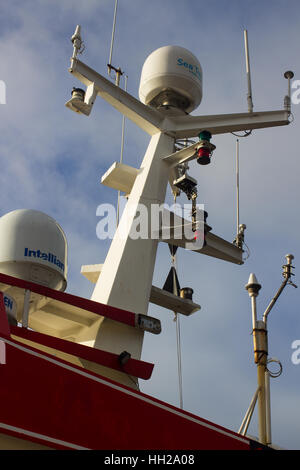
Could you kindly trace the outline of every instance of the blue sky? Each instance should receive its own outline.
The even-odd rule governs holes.
[[[81,86],[68,72],[72,47],[70,39],[77,24],[81,24],[86,49],[81,59],[105,77],[110,45],[114,0],[29,1],[2,2],[0,20],[0,79],[6,82],[7,105],[0,105],[1,215],[18,208],[38,209],[54,217],[63,227],[69,243],[69,261],[68,292],[90,297],[93,287],[80,273],[81,264],[103,263],[110,243],[96,238],[96,207],[102,203],[116,203],[117,194],[111,189],[100,185],[101,177],[113,162],[119,160],[121,140],[121,115],[98,98],[89,118],[71,113],[63,104],[69,99],[72,86]],[[251,272],[255,272],[262,286],[258,301],[258,311],[262,314],[281,282],[281,267],[287,253],[294,253],[295,283],[299,282],[299,199],[300,193],[298,147],[300,105],[293,105],[294,122],[287,127],[254,131],[250,137],[240,140],[241,221],[247,225],[246,240],[252,254],[242,267],[178,249],[178,274],[181,285],[194,288],[194,298],[202,307],[200,312],[181,320],[184,409],[237,431],[256,388],[256,369],[253,363],[250,302],[244,287]],[[243,28],[248,28],[254,109],[258,111],[281,109],[288,84],[282,74],[290,68],[300,78],[299,50],[300,6],[299,1],[235,1],[119,0],[113,60],[128,76],[128,91],[137,98],[141,68],[147,56],[159,46],[176,44],[191,50],[199,59],[203,69],[203,101],[194,114],[247,112]],[[272,423],[273,442],[285,448],[300,449],[300,418],[299,405],[300,367],[291,363],[292,342],[300,338],[299,291],[288,286],[269,316],[269,354],[280,359],[283,365],[282,377],[271,380]],[[217,146],[211,165],[202,168],[195,162],[190,165],[190,173],[199,182],[199,202],[204,203],[213,232],[232,242],[235,235],[235,137],[230,134],[214,137],[211,141]],[[172,313],[151,305],[148,313],[161,319],[163,331],[159,336],[147,335],[142,359],[155,363],[152,381],[140,383],[143,391],[176,405],[178,401],[175,325]],[[148,136],[126,120],[124,163],[138,167],[148,144]],[[153,283],[161,288],[171,266],[167,244],[159,247]],[[257,436],[256,413],[248,432]],[[179,202],[188,202],[182,196]],[[169,190],[167,200],[172,201]]]

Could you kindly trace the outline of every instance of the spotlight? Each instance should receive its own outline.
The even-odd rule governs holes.
[[[131,354],[126,351],[124,351],[118,356],[118,360],[121,366],[123,366],[127,364],[131,357]]]

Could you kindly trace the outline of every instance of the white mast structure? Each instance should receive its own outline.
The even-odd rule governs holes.
[[[132,239],[131,234],[136,225],[137,207],[142,204],[151,215],[151,205],[164,203],[168,181],[172,186],[177,166],[198,157],[199,149],[205,147],[211,150],[214,146],[207,141],[202,140],[175,152],[175,140],[180,139],[197,137],[202,130],[213,135],[285,125],[289,124],[289,109],[284,109],[275,111],[242,113],[200,116],[192,116],[178,106],[176,100],[166,98],[159,108],[146,105],[99,74],[78,59],[77,55],[81,48],[80,26],[77,26],[72,39],[74,49],[69,72],[86,86],[86,91],[74,88],[71,100],[65,105],[76,111],[89,116],[97,95],[101,97],[150,136],[150,141],[139,170],[120,163],[114,163],[102,178],[104,184],[126,192],[128,196],[127,203],[94,289],[91,299],[98,302],[133,312],[147,315],[149,302],[155,297],[152,301],[173,310],[168,303],[174,301],[170,294],[152,286],[152,281],[158,242],[162,241],[191,249],[191,242],[184,239],[175,239],[173,235],[162,240],[150,236],[146,239]],[[94,347],[119,354],[123,351],[129,352],[133,358],[140,359],[144,334],[142,330],[119,324],[108,319],[103,319],[96,337]],[[210,232],[206,235],[206,243],[203,247],[194,242],[194,251],[226,260],[238,264],[242,264],[242,248],[228,242]],[[186,305],[192,301],[178,298],[176,311],[184,314]],[[183,225],[187,222],[176,216],[175,225],[179,222]]]

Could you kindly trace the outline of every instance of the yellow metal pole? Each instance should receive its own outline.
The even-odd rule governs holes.
[[[267,361],[268,351],[267,331],[265,325],[264,321],[256,321],[255,327],[253,329],[254,355],[255,362],[257,365],[257,378],[259,390],[258,397],[258,418],[259,440],[262,444],[267,445],[267,429],[266,420],[267,416],[266,411],[266,385],[265,378]]]
[[[259,388],[258,399],[258,422],[259,440],[262,444],[267,445],[266,420],[266,401],[265,378],[265,365],[260,363],[257,366],[257,379]]]
[[[257,366],[258,397],[258,423],[259,441],[265,445],[267,444],[266,405],[266,393],[265,378],[267,359],[268,352],[267,337],[267,332],[265,322],[257,320],[256,298],[261,287],[257,280],[255,275],[251,273],[247,286],[245,286],[251,299],[252,307],[253,344],[254,346],[254,359]]]

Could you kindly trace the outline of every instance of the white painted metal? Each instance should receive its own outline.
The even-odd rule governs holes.
[[[252,399],[248,409],[246,412],[245,416],[238,431],[238,433],[244,436],[246,435],[255,407],[259,391],[259,389],[258,387]]]
[[[22,324],[23,328],[28,328],[29,318],[30,300],[31,294],[30,290],[26,289],[24,295],[23,313],[22,318]]]
[[[64,290],[66,286],[67,272],[67,243],[65,235],[62,229],[54,219],[39,211],[34,210],[20,209],[6,214],[0,218],[0,243],[1,247],[0,260],[0,268],[2,273],[38,283],[60,290]]]
[[[150,297],[150,302],[163,307],[170,311],[179,313],[188,316],[201,309],[200,305],[193,302],[192,300],[183,298],[173,294],[163,289],[161,289],[155,286],[152,286]]]
[[[247,113],[242,113],[202,116],[194,116],[190,115],[180,116],[173,116],[169,118],[168,122],[164,123],[164,131],[173,133],[177,139],[197,137],[201,130],[208,130],[212,135],[240,131],[272,127],[285,125],[289,124],[289,113],[283,109],[278,111],[274,111]]]
[[[158,231],[158,233],[154,232],[155,236],[159,236],[160,241],[191,250],[195,252],[210,256],[237,264],[243,264],[242,254],[243,255],[242,250],[235,245],[210,232],[206,233],[206,245],[204,246],[197,241],[194,241],[194,233],[192,229],[192,222],[176,214],[172,213],[166,209],[163,210],[163,220],[168,220],[171,222],[168,226],[164,226],[163,229]]]
[[[103,264],[96,264],[94,265],[83,265],[81,268],[81,274],[82,274],[91,282],[95,284],[97,281],[101,271],[103,267]]]
[[[194,158],[195,158],[195,154],[199,146],[199,142],[197,142],[193,144],[183,148],[165,157],[164,156],[164,161],[170,165],[170,168],[175,167],[180,164],[185,163],[186,163]]]
[[[245,52],[246,66],[247,80],[248,92],[247,96],[248,110],[250,113],[253,112],[252,92],[251,82],[250,65],[249,53],[248,42],[248,34],[247,30],[244,30],[244,36]]]
[[[226,133],[231,132],[285,125],[289,124],[289,113],[285,110],[249,113],[221,114],[223,115],[199,116],[184,115],[176,116],[169,116],[158,110],[145,105],[136,99],[128,93],[115,85],[98,73],[77,59],[71,59],[71,66],[69,70],[74,76],[87,86],[94,83],[98,94],[115,108],[136,124],[151,136],[159,132],[163,132],[173,136],[177,139],[184,138],[196,137],[201,130],[207,130],[214,134]]]
[[[137,313],[147,314],[158,240],[149,238],[132,239],[132,232],[136,225],[135,217],[138,206],[142,204],[151,215],[151,204],[160,204],[164,203],[168,177],[168,166],[162,161],[161,156],[169,153],[173,150],[174,140],[170,137],[158,132],[151,140],[141,166],[141,170],[137,176],[110,248],[102,270],[91,298],[97,301]],[[126,349],[135,358],[140,358],[143,336],[142,332],[114,324],[115,323],[104,318],[99,336],[96,340],[95,347],[119,353]],[[113,329],[118,337],[115,341],[111,341]],[[122,332],[126,328],[128,335]]]
[[[139,172],[136,177],[126,206],[92,296],[93,300],[139,313],[146,314],[151,293],[152,279],[158,239],[131,239],[132,229],[138,224],[135,220],[139,204],[143,204],[150,215],[152,203],[160,204],[164,202],[167,183],[170,177],[170,169],[179,162],[177,158],[190,159],[196,156],[190,149],[183,155],[174,154],[174,139],[196,137],[202,129],[216,134],[285,125],[289,123],[288,114],[285,110],[255,113],[243,113],[208,116],[192,116],[184,114],[181,110],[174,112],[158,110],[141,103],[125,91],[116,86],[73,56],[71,60],[70,72],[87,86],[93,85],[98,95],[152,136]],[[143,333],[108,320],[103,319],[95,343],[95,347],[117,353],[127,350],[135,358],[140,358],[143,339]],[[242,251],[237,247],[208,232],[206,246],[201,249],[201,253],[242,264]],[[151,87],[155,89],[154,81],[144,96],[148,103]],[[179,245],[183,240],[176,240],[174,244]],[[186,84],[182,87],[186,90]],[[146,79],[142,78],[146,84]]]
[[[185,299],[171,293],[165,290],[152,285],[149,300],[149,302],[163,307],[169,310],[174,311],[187,316],[198,311],[201,307],[189,299]],[[95,265],[86,265],[81,267],[81,273],[91,282],[95,284],[97,281],[101,271],[103,267],[103,264],[99,264]]]
[[[81,26],[79,25],[77,25],[73,36],[72,35],[71,41],[73,44],[73,50],[72,59],[75,58],[80,51],[82,47],[81,30]]]
[[[98,95],[104,99],[115,108],[140,127],[150,135],[153,135],[160,131],[164,120],[164,115],[158,111],[145,105],[125,91],[118,87],[89,67],[77,59],[71,59],[71,65],[70,72],[83,83],[87,86],[94,82]]]
[[[101,178],[101,183],[104,185],[120,191],[125,192],[125,194],[129,194],[132,188],[139,170],[135,168],[125,164],[119,162],[115,162],[107,171]]]

